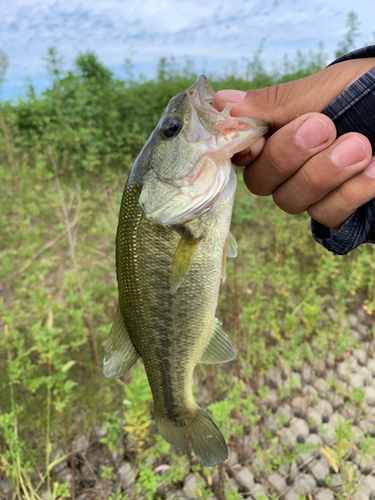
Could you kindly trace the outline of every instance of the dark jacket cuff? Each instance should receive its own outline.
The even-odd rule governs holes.
[[[333,120],[337,129],[337,137],[349,132],[358,132],[368,137],[372,145],[373,154],[375,154],[375,66],[370,71],[357,80],[325,108],[322,112]],[[339,230],[334,231],[312,219],[312,232],[314,239],[328,250],[339,255],[346,254],[363,243],[375,243],[375,200],[373,200],[358,209],[346,220]],[[347,60],[368,57],[375,57],[375,46],[369,46],[344,55],[332,63],[333,64]]]

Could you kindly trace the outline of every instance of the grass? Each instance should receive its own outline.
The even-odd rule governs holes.
[[[108,173],[91,178],[71,179],[63,177],[60,184],[66,208],[65,220],[52,165],[39,160],[34,170],[26,164],[18,164],[18,188],[7,166],[1,166],[2,190],[0,213],[1,269],[1,329],[0,342],[1,362],[4,367],[0,375],[0,418],[1,474],[10,477],[17,491],[26,498],[39,498],[41,490],[48,488],[56,499],[68,493],[68,488],[50,477],[56,449],[62,447],[68,455],[72,450],[72,439],[104,421],[108,432],[102,443],[111,452],[116,449],[122,392],[121,384],[103,379],[98,373],[90,339],[90,328],[94,331],[97,349],[101,357],[117,304],[114,259],[114,240],[118,207],[126,174]],[[363,305],[370,319],[374,307],[374,249],[366,245],[343,259],[330,255],[312,241],[307,217],[286,215],[273,206],[271,199],[252,197],[240,180],[234,210],[233,233],[239,244],[235,289],[233,261],[229,261],[227,283],[222,286],[218,316],[235,344],[235,328],[239,328],[241,381],[237,377],[236,362],[225,368],[198,365],[195,378],[198,400],[203,386],[213,402],[208,407],[214,419],[235,448],[240,438],[256,429],[262,414],[268,416],[262,401],[267,400],[268,388],[264,386],[264,376],[275,367],[298,371],[303,363],[313,364],[329,352],[340,360],[357,345],[344,318]],[[142,367],[138,365],[128,376],[125,399],[125,415],[126,455],[135,466],[139,494],[151,499],[158,491],[161,479],[148,464],[169,463],[171,467],[163,481],[167,484],[180,484],[186,472],[186,458],[169,451],[169,446],[154,433],[150,392]],[[259,461],[271,472],[281,464],[275,451],[279,445],[278,436],[264,435],[262,446],[254,442]],[[286,401],[299,388],[293,377],[280,395]],[[299,454],[290,449],[282,459],[293,464]],[[343,454],[342,445],[339,451],[329,450],[340,461]],[[361,398],[354,393],[351,404],[360,404]],[[333,303],[335,311],[334,320],[327,313]],[[236,318],[235,295],[238,299]],[[68,240],[67,222],[71,236]]]

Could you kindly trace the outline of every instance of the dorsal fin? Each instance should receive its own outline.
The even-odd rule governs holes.
[[[103,364],[103,373],[106,378],[115,379],[121,378],[135,363],[138,359],[140,357],[133,344],[126,328],[121,310],[119,305],[117,310],[108,340],[105,349]]]
[[[236,354],[234,349],[229,340],[227,335],[221,327],[221,323],[215,318],[214,328],[210,338],[209,342],[204,351],[199,362],[201,363],[210,364],[221,363],[231,361],[236,358]]]
[[[200,238],[194,238],[186,228],[177,247],[172,264],[171,289],[172,296],[175,293],[184,280],[190,268],[192,260],[195,254],[199,244]]]

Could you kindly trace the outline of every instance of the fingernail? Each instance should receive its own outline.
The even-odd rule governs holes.
[[[329,130],[326,122],[317,118],[308,118],[299,128],[296,133],[295,137],[298,144],[307,149],[313,149],[323,144],[328,140],[329,134]]]
[[[222,100],[227,103],[238,103],[243,101],[246,95],[246,92],[237,90],[221,90],[217,92],[217,96]]]
[[[360,137],[351,137],[346,139],[342,142],[332,151],[331,156],[332,160],[338,165],[342,167],[346,167],[357,163],[365,159],[366,155],[365,146],[363,142]]]
[[[364,171],[365,174],[371,178],[375,178],[375,161],[372,161],[366,168]]]

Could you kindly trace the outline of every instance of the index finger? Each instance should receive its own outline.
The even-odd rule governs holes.
[[[215,107],[220,111],[226,106],[231,105],[231,116],[246,116],[256,119],[261,119],[270,123],[271,129],[277,130],[301,115],[310,112],[320,112],[350,85],[375,65],[375,58],[365,58],[345,61],[332,65],[312,75],[293,81],[257,90],[249,90],[243,100],[231,102],[230,91],[227,95],[229,99],[223,100],[221,97],[225,91],[218,91],[214,98]]]

